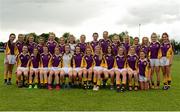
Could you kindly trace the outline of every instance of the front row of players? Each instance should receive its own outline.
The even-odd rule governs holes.
[[[107,54],[103,56],[101,48],[98,44],[95,48],[94,54],[92,48],[88,45],[84,54],[81,54],[79,46],[76,46],[74,56],[70,52],[70,47],[67,43],[65,46],[65,52],[62,56],[58,47],[56,47],[54,51],[54,55],[50,54],[47,46],[43,46],[43,53],[39,54],[37,48],[33,48],[33,54],[29,55],[27,46],[23,46],[22,52],[17,57],[17,74],[16,72],[18,87],[21,87],[28,84],[29,88],[47,87],[49,90],[53,90],[54,82],[56,90],[60,90],[60,88],[67,88],[76,86],[85,88],[83,89],[93,88],[93,90],[99,90],[100,86],[103,85],[105,86],[109,81],[110,85],[110,89],[116,88],[118,92],[123,91],[127,88],[130,90],[139,90],[137,89],[145,90],[149,89],[150,71],[151,73],[150,67],[150,63],[146,56],[145,52],[140,51],[139,58],[136,54],[135,47],[131,46],[127,56],[125,48],[120,46],[118,49],[118,53],[115,57],[112,53],[112,47],[108,45]]]

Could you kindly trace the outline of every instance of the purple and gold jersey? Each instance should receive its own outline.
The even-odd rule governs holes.
[[[116,55],[118,56],[115,56],[115,68],[121,69],[126,68],[126,58],[123,54],[123,56]]]
[[[51,63],[52,65],[50,66],[55,67],[61,67],[62,57],[61,55],[53,55],[52,58]]]
[[[144,60],[139,59],[138,63],[139,75],[147,77],[148,75],[148,71],[150,64],[150,63],[146,57]]]
[[[161,45],[161,49],[162,57],[164,57],[171,58],[169,57],[173,55],[173,50],[172,46],[170,42],[166,42],[168,43],[162,43]]]
[[[151,42],[149,48],[149,53],[150,59],[156,59],[160,57],[160,43],[158,42],[153,42],[155,43]]]
[[[101,60],[99,56],[95,54],[93,57],[94,61],[94,66],[102,66],[103,64],[103,56]]]
[[[64,54],[65,52],[65,44],[63,45],[59,45],[59,49],[61,54]]]
[[[17,50],[15,44],[16,43],[12,43],[12,45],[8,40],[7,44],[6,42],[4,46],[5,50],[5,54],[8,55],[15,55],[15,53]]]
[[[85,43],[78,43],[77,46],[79,46],[81,51],[81,53],[85,53],[87,44]]]
[[[50,53],[53,55],[54,54],[54,50],[55,48],[58,44],[55,40],[53,41],[48,41],[46,44],[48,48]]]
[[[23,49],[24,42],[17,41],[15,44],[17,48],[18,52],[16,53],[19,54],[22,52],[22,47]]]
[[[127,67],[132,69],[133,70],[137,70],[137,67],[138,57],[135,53],[135,55],[130,55],[130,53],[127,57]]]
[[[149,54],[149,46],[145,45],[141,45],[140,51],[141,49],[146,55]]]
[[[83,56],[80,52],[79,54],[74,54],[73,58],[72,56],[73,62],[73,68],[80,67],[82,66],[82,60]]]
[[[121,47],[122,46],[125,48],[126,52],[126,54],[128,54],[130,46],[130,44],[128,43],[121,43]]]
[[[99,41],[92,41],[90,44],[93,50],[94,51],[95,51],[95,47],[99,44]]]
[[[29,43],[28,44],[28,50],[30,54],[32,54],[35,47],[36,48],[37,47],[37,43],[33,42]]]
[[[43,49],[44,45],[40,44],[37,45],[37,47],[40,55],[41,54],[43,53]]]
[[[51,61],[52,55],[50,53],[46,54],[42,53],[40,56],[41,62],[41,67],[49,67],[50,65],[49,66],[50,63],[50,59]]]
[[[107,53],[107,49],[111,42],[109,39],[105,40],[105,39],[100,39],[99,42],[102,49],[102,51],[105,55]]]
[[[38,68],[40,65],[40,57],[36,56],[35,57],[32,53],[31,55],[30,67],[33,68]]]
[[[108,54],[104,56],[104,60],[105,64],[104,62],[104,67],[108,69],[112,69],[114,66],[114,60],[115,60],[113,55],[111,55],[113,54],[109,55]]]
[[[116,44],[112,43],[112,49],[115,56],[118,54],[118,50],[119,44]]]
[[[134,44],[136,53],[138,56],[141,48],[141,45],[139,43],[138,45],[135,45]]]
[[[83,57],[83,67],[87,69],[91,68],[92,66],[93,68],[94,62],[93,64],[94,59],[93,61],[93,55],[88,55],[90,56],[86,55]]]
[[[29,54],[27,52],[26,54],[20,53],[17,57],[17,66],[20,67],[28,67],[29,65],[30,59],[31,59]]]

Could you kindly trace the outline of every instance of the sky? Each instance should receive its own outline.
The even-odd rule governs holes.
[[[64,32],[69,32],[77,38],[79,38],[81,34],[85,34],[88,42],[92,40],[92,32],[99,32],[99,38],[102,38],[102,32],[108,30],[109,34],[116,33],[120,33],[127,30],[132,37],[139,36],[139,25],[140,23],[140,39],[144,36],[150,37],[151,33],[154,32],[161,35],[163,32],[167,32],[171,39],[176,39],[174,40],[180,41],[180,0],[0,0],[0,41],[7,41],[10,33],[14,33],[17,35],[20,33],[26,34],[27,33],[34,32],[38,34],[45,32],[54,32],[57,37],[61,37]]]

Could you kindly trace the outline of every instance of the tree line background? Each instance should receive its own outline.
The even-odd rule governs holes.
[[[33,35],[35,39],[36,42],[38,42],[39,37],[43,37],[45,40],[46,41],[48,40],[49,34],[50,33],[43,33],[39,35],[38,35],[35,33],[27,33],[29,34],[25,34],[25,40],[27,40],[27,36],[29,35]],[[176,39],[172,39],[170,40],[172,45],[173,45],[175,53],[176,54],[180,54],[180,42],[175,40]],[[109,37],[112,41],[113,36],[115,35],[119,35],[119,38],[122,43],[124,37],[129,34],[128,33],[127,31],[124,32],[122,32],[118,34],[119,33],[114,33],[109,35]],[[66,42],[70,34],[70,32],[66,32],[61,36],[65,38],[65,40]],[[0,47],[2,50],[4,46],[4,42],[0,42]],[[133,37],[131,36],[130,36],[130,42],[132,45],[133,41]],[[59,37],[55,37],[55,39],[58,43],[59,40]],[[161,41],[161,38],[160,40],[161,36],[159,34],[158,36],[158,40]],[[79,39],[76,39],[77,42],[79,42]]]

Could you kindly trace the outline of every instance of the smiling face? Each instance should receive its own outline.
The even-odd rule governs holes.
[[[86,39],[85,35],[81,35],[80,38],[80,42],[83,43],[84,43]]]
[[[23,42],[24,40],[24,36],[21,34],[19,34],[18,37],[18,41]]]
[[[163,43],[168,42],[168,35],[164,34],[162,36],[162,42],[165,42]]]
[[[112,53],[112,49],[109,45],[107,50],[108,52],[108,54],[110,54]]]
[[[86,49],[86,51],[87,55],[91,55],[91,50],[88,46]]]
[[[94,33],[93,36],[94,41],[97,41],[98,38],[98,34],[96,33]]]
[[[130,51],[129,51],[131,55],[134,55],[135,53],[135,48],[134,47],[130,47]]]
[[[101,53],[101,49],[100,46],[96,46],[95,49],[95,54],[99,55]]]
[[[79,54],[80,52],[80,47],[78,45],[75,50],[76,54]]]
[[[149,41],[147,37],[143,37],[142,42],[144,45],[148,45]]]
[[[28,51],[28,47],[27,46],[23,46],[22,51],[23,53],[27,53]]]
[[[12,42],[14,41],[16,37],[15,34],[11,34],[9,38],[9,41]]]
[[[134,38],[134,45],[138,45],[139,43],[139,39],[138,38]]]
[[[145,58],[145,54],[142,50],[140,53],[140,59],[144,59]]]
[[[157,40],[157,36],[154,32],[151,36],[151,40],[152,42],[156,42]]]
[[[64,45],[65,44],[65,40],[64,37],[61,37],[59,41],[61,45]]]
[[[39,54],[38,53],[38,49],[36,48],[34,48],[33,53],[35,55]]]
[[[48,40],[53,41],[55,39],[55,35],[51,33],[50,32],[48,39]]]
[[[34,37],[33,36],[29,36],[28,40],[30,44],[31,43],[34,42]]]
[[[103,37],[104,39],[108,39],[108,32],[106,31],[103,32]]]
[[[44,39],[42,38],[39,39],[39,44],[44,44]]]
[[[119,47],[118,53],[119,55],[123,55],[124,53],[124,49],[121,47]]]
[[[54,53],[57,55],[61,54],[60,53],[59,47],[55,47],[54,51],[55,49]]]
[[[69,45],[65,45],[65,53],[70,53],[70,46]]]

